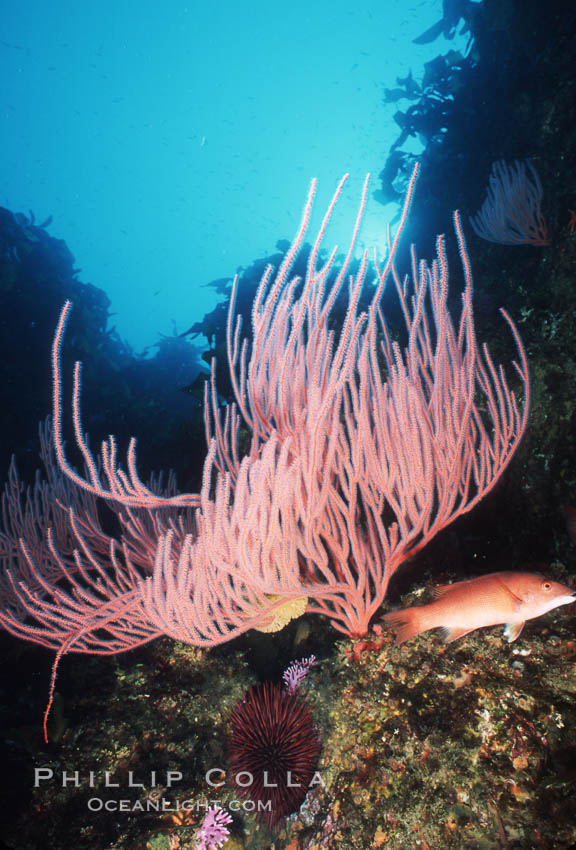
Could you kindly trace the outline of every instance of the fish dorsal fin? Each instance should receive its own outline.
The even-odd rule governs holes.
[[[507,623],[503,633],[507,639],[509,643],[515,641],[519,636],[525,624],[524,620],[523,622],[517,623]]]
[[[462,581],[457,581],[452,583],[439,585],[432,588],[432,593],[435,601],[441,599],[453,591],[460,591],[463,587],[470,586],[477,588],[483,576]]]
[[[456,584],[445,584],[443,585],[439,585],[432,588],[432,592],[434,600],[438,600],[442,598],[457,586]]]
[[[432,589],[433,596],[435,601],[440,600],[453,591],[462,589],[467,584],[472,585],[476,590],[480,588],[482,583],[483,578],[489,578],[498,582],[503,589],[512,598],[515,611],[519,611],[529,599],[524,599],[514,593],[502,578],[496,574],[493,574],[488,576],[471,579],[461,582],[439,585]]]
[[[432,588],[432,593],[434,600],[443,599],[448,593],[457,592],[467,585],[467,584],[477,588],[479,579],[475,578],[470,578],[463,581],[456,581],[451,584],[438,584]]]

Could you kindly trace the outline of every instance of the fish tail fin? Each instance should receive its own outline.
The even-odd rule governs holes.
[[[424,631],[428,628],[422,623],[418,608],[408,608],[401,610],[392,612],[383,616],[382,620],[386,627],[394,631],[396,636],[395,645],[400,645],[408,640]]]

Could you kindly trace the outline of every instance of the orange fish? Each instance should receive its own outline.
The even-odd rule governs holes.
[[[434,589],[435,601],[429,604],[405,609],[387,614],[383,617],[384,623],[396,632],[396,645],[402,644],[412,637],[434,628],[442,628],[446,642],[451,642],[479,628],[501,624],[506,624],[504,634],[510,643],[520,635],[526,620],[538,617],[559,606],[576,602],[576,592],[567,586],[550,580],[536,573],[506,571],[486,575],[481,577],[452,584],[439,586]]]

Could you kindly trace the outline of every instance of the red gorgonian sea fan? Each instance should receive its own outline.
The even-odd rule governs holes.
[[[229,760],[232,771],[232,780],[240,796],[251,799],[256,805],[256,815],[272,827],[283,817],[297,810],[305,798],[309,788],[319,782],[317,770],[321,746],[310,708],[297,693],[291,693],[277,684],[268,682],[251,687],[234,708],[231,717],[232,732],[229,748]]]
[[[537,171],[529,161],[515,161],[511,166],[501,159],[493,163],[485,201],[475,216],[470,217],[470,223],[477,235],[488,241],[508,245],[528,245],[542,247],[550,245],[547,224],[541,209],[543,193],[542,185]]]
[[[245,338],[234,308],[240,280],[235,279],[227,324],[227,353],[235,403],[220,407],[214,362],[204,398],[208,447],[200,493],[177,493],[173,482],[144,484],[137,469],[135,439],[130,439],[124,466],[113,435],[95,452],[90,448],[81,413],[81,364],[74,365],[72,385],[72,432],[84,470],[75,469],[68,458],[64,438],[62,343],[71,304],[66,302],[56,329],[52,351],[53,412],[42,443],[48,478],[26,489],[13,466],[0,508],[0,626],[12,634],[55,651],[44,729],[54,694],[58,665],[66,653],[111,655],[132,649],[163,635],[200,647],[215,647],[254,629],[269,633],[305,612],[324,615],[340,633],[352,637],[366,635],[396,570],[446,526],[471,510],[490,492],[510,462],[526,427],[530,393],[527,359],[517,328],[503,309],[518,354],[508,372],[492,360],[488,347],[478,343],[474,326],[471,269],[459,214],[453,216],[464,281],[458,318],[448,307],[449,273],[445,238],[439,235],[435,258],[428,264],[411,249],[409,274],[402,276],[396,266],[397,249],[409,210],[419,167],[414,168],[398,228],[381,263],[366,250],[357,264],[353,260],[369,187],[366,177],[348,251],[340,266],[337,249],[324,253],[324,234],[347,177],[339,183],[305,263],[303,276],[293,274],[302,255],[316,189],[313,181],[297,235],[277,270],[266,267],[252,309],[252,334]],[[387,322],[382,297],[392,288],[406,329],[396,338]],[[105,501],[117,521],[103,524],[100,506]],[[251,435],[243,456],[240,435],[242,419]],[[347,304],[341,323],[340,295]]]

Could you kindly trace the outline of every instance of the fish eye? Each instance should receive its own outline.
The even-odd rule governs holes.
[[[542,582],[542,589],[545,591],[549,591],[552,589],[552,585],[551,582],[547,581],[543,581],[545,582]]]

